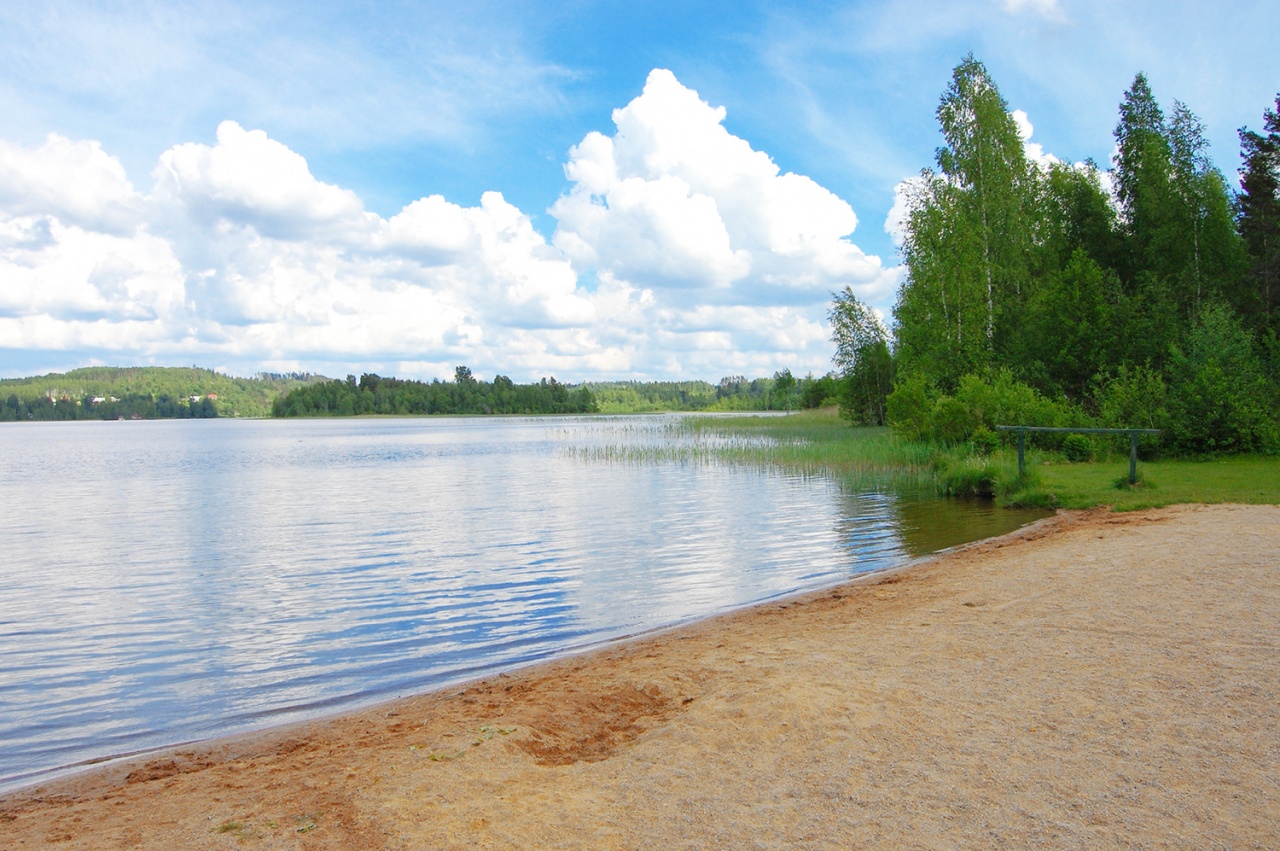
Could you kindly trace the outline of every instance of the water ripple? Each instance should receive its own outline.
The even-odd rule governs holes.
[[[885,494],[846,494],[833,482],[721,465],[707,443],[724,438],[690,435],[665,417],[575,419],[258,421],[20,424],[0,427],[0,553],[0,789],[104,757],[283,721],[529,663],[633,632],[695,618],[890,565],[920,550],[920,528],[934,522],[904,501]]]

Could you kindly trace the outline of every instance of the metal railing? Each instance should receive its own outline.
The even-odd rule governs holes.
[[[1138,435],[1143,434],[1159,434],[1161,430],[1156,429],[1042,427],[998,425],[994,427],[1000,431],[1017,431],[1017,446],[1019,477],[1025,476],[1025,432],[1105,434],[1128,434],[1130,438],[1130,460],[1129,481],[1132,486],[1137,480],[1137,457]]]

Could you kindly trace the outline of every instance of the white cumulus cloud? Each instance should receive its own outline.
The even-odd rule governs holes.
[[[157,197],[181,203],[192,216],[203,223],[250,226],[267,237],[310,237],[329,228],[361,231],[364,217],[362,202],[353,192],[316,180],[311,173],[304,158],[259,130],[247,131],[234,121],[222,121],[217,130],[217,145],[210,147],[194,143],[178,145],[164,153],[155,172]]]
[[[594,131],[571,150],[566,175],[573,185],[551,210],[558,221],[554,242],[583,271],[598,269],[642,287],[725,291],[708,297],[718,302],[809,301],[849,284],[868,297],[883,295],[891,281],[877,258],[868,256],[847,239],[858,223],[851,206],[807,177],[783,171],[765,154],[724,128],[725,108],[709,106],[665,69],[651,72],[641,95],[612,115],[617,130],[611,137]]]
[[[51,133],[43,145],[28,149],[0,140],[0,209],[10,214],[49,215],[69,224],[117,234],[128,234],[139,224],[142,199],[134,190],[119,160],[105,153],[97,142],[71,140]]]
[[[461,362],[487,377],[502,371],[521,381],[553,373],[564,379],[767,375],[780,368],[825,373],[831,357],[825,318],[830,293],[850,286],[869,300],[892,294],[898,275],[849,241],[858,219],[847,203],[806,176],[784,172],[765,154],[724,129],[725,109],[711,107],[667,71],[657,70],[636,99],[614,113],[614,133],[589,132],[569,153],[566,190],[550,210],[557,228],[549,241],[526,214],[493,190],[471,208],[428,194],[386,218],[368,211],[355,192],[317,179],[302,156],[262,131],[223,121],[212,144],[180,143],[160,155],[150,188],[139,191],[99,143],[52,136],[39,147],[0,144],[0,349],[42,353],[52,368],[91,362],[215,363],[246,373],[261,369],[372,370],[419,377],[446,376]]]

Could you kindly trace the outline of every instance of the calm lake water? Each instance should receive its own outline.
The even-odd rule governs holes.
[[[961,502],[845,492],[835,481],[725,465],[700,455],[628,462],[616,450],[714,441],[673,427],[674,417],[87,422],[0,426],[0,788],[10,788],[104,757],[259,727],[414,692],[889,567],[934,550],[1009,530],[1038,516]]]

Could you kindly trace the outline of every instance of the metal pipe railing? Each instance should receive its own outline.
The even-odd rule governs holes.
[[[1100,434],[1128,434],[1130,438],[1130,462],[1129,481],[1132,486],[1137,480],[1136,466],[1137,458],[1138,434],[1159,434],[1162,430],[1156,429],[1044,427],[996,425],[996,430],[1017,432],[1017,446],[1019,477],[1023,477],[1025,473],[1025,432],[1046,432]]]

